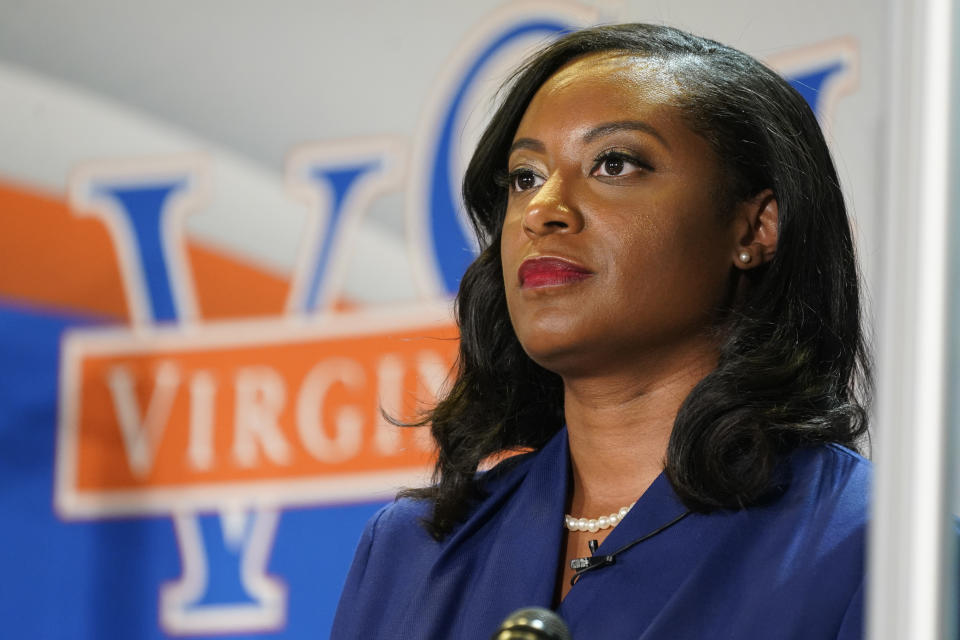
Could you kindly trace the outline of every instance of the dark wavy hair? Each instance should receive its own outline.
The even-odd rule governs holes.
[[[705,137],[724,165],[728,202],[737,202],[771,188],[779,206],[779,237],[775,256],[769,263],[745,273],[745,289],[723,317],[718,366],[695,386],[678,411],[668,447],[665,472],[677,495],[693,511],[748,507],[766,499],[776,487],[778,460],[797,447],[819,443],[838,443],[855,449],[867,429],[865,408],[870,396],[870,362],[862,329],[858,274],[847,215],[836,172],[816,117],[802,96],[772,70],[738,50],[670,27],[640,24],[595,27],[566,35],[535,54],[512,77],[502,102],[482,136],[465,175],[462,194],[482,251],[463,276],[455,305],[461,338],[455,379],[448,394],[426,416],[439,450],[433,486],[400,494],[434,502],[426,528],[438,540],[449,534],[483,495],[477,466],[494,454],[525,448],[539,449],[564,425],[562,378],[531,361],[519,343],[507,312],[499,245],[508,192],[497,178],[505,171],[509,147],[528,104],[543,83],[570,60],[597,52],[621,52],[657,62],[677,80],[681,92],[676,102],[692,130]]]

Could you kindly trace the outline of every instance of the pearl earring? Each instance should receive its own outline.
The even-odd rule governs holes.
[[[748,264],[752,261],[752,257],[750,253],[746,251],[741,251],[739,256],[740,261],[744,264]]]

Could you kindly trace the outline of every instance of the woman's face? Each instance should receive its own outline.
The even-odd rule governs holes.
[[[524,349],[539,364],[562,375],[578,375],[652,363],[702,347],[715,310],[726,302],[731,290],[731,270],[738,246],[732,216],[720,210],[721,165],[708,143],[687,126],[673,100],[678,88],[654,61],[618,54],[597,54],[576,60],[561,69],[539,89],[522,118],[509,155],[510,193],[501,238],[501,253],[507,302],[513,326]]]

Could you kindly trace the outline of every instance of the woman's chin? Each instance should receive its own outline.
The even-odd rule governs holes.
[[[591,369],[600,366],[595,350],[587,348],[583,345],[571,342],[567,336],[539,336],[536,341],[521,341],[522,346],[529,357],[540,366],[563,377],[572,376],[587,375]]]

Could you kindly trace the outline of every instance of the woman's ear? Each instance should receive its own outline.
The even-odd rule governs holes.
[[[734,259],[735,266],[745,271],[769,262],[775,256],[778,239],[779,220],[778,203],[771,189],[765,189],[756,195],[737,204],[735,213],[737,238]]]

